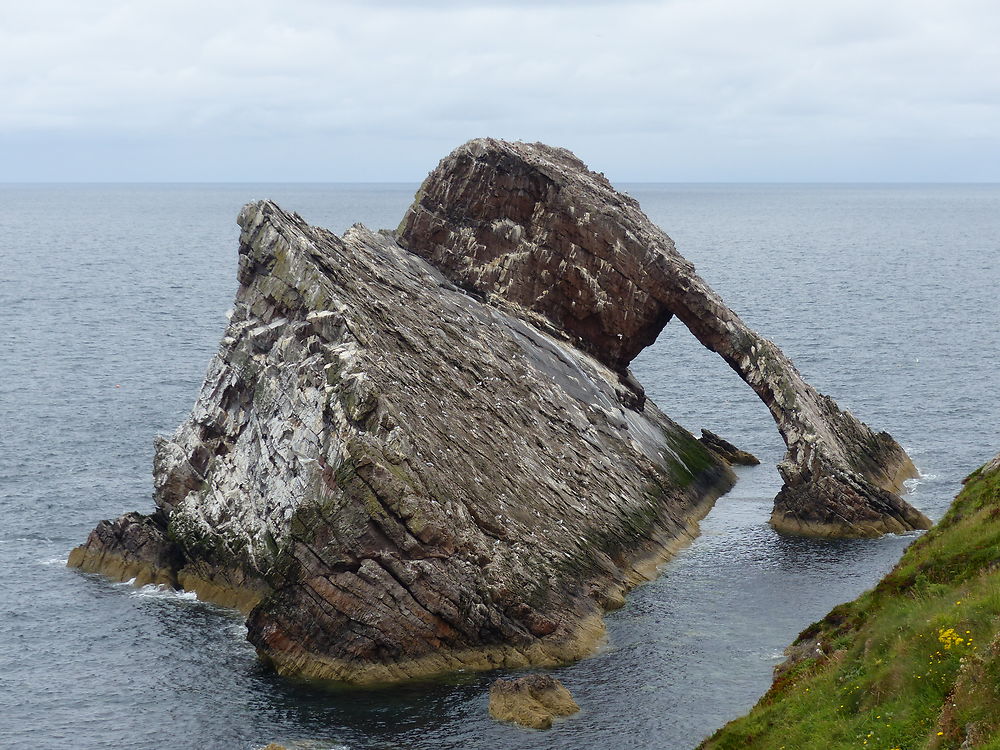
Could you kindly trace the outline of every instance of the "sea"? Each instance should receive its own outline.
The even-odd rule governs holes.
[[[317,750],[687,749],[755,704],[767,688],[783,650],[806,625],[870,587],[896,562],[915,534],[869,540],[827,541],[780,536],[767,525],[784,447],[765,407],[725,364],[674,320],[632,366],[651,398],[689,430],[710,429],[760,457],[761,466],[738,470],[739,482],[701,523],[701,535],[607,618],[608,640],[594,656],[553,672],[575,695],[582,710],[545,733],[497,723],[487,716],[487,690],[497,674],[465,673],[385,688],[362,689],[279,678],[262,666],[246,639],[242,616],[184,593],[118,583],[65,568],[68,554],[100,520],[152,507],[152,437],[171,433],[190,410],[211,356],[216,352],[236,287],[238,210],[246,202],[267,197],[338,233],[357,221],[373,228],[394,228],[413,197],[416,184],[0,184],[0,696],[0,748],[257,749],[271,742]],[[705,278],[752,327],[781,346],[810,383],[878,430],[888,430],[909,452],[922,474],[908,484],[907,501],[939,519],[969,473],[1000,450],[1000,185],[623,184]]]

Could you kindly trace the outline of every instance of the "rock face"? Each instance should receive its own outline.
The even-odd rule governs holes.
[[[563,150],[483,140],[462,146],[429,176],[396,237],[356,225],[340,238],[264,201],[246,206],[240,214],[239,287],[229,324],[189,418],[169,439],[157,439],[154,462],[155,512],[101,523],[69,562],[85,570],[181,586],[211,600],[247,609],[249,639],[281,673],[362,682],[386,681],[450,670],[561,664],[590,653],[603,635],[601,615],[693,534],[696,522],[735,479],[728,465],[647,401],[625,366],[674,314],[739,371],[769,405],[789,448],[775,517],[778,527],[821,533],[874,533],[922,526],[924,519],[888,490],[912,465],[890,436],[874,433],[806,385],[777,348],[748,329],[706,286],[634,203]]]
[[[699,441],[716,454],[731,464],[751,466],[759,465],[760,461],[752,454],[739,448],[712,432],[703,428]]]
[[[557,679],[545,674],[533,674],[515,679],[497,679],[491,686],[489,694],[489,714],[496,719],[535,729],[547,729],[551,727],[554,718],[571,715],[579,711],[579,707],[568,690]]]
[[[440,268],[453,282],[485,296],[494,305],[568,336],[628,381],[627,365],[676,315],[707,348],[717,353],[748,383],[768,407],[789,450],[778,468],[784,481],[770,521],[780,531],[827,536],[870,536],[930,527],[930,520],[895,494],[916,471],[903,449],[886,432],[876,433],[808,385],[779,348],[750,329],[695,272],[694,267],[677,252],[672,241],[642,213],[635,200],[614,190],[604,176],[591,172],[568,151],[543,145],[478,139],[455,150],[425,180],[397,232],[402,245]]]
[[[68,559],[68,566],[98,570],[116,579],[127,580],[134,578],[136,585],[160,584],[178,587],[176,572],[179,560],[176,549],[163,532],[163,527],[155,518],[131,512],[113,521],[102,521],[90,534],[86,544],[73,550]]]
[[[241,212],[239,287],[232,317],[190,417],[171,438],[157,440],[154,469],[156,513],[101,523],[72,561],[87,570],[132,577],[143,558],[158,576],[208,598],[249,608],[249,638],[281,673],[364,682],[392,680],[455,669],[553,665],[588,654],[603,636],[602,614],[694,532],[694,523],[735,480],[728,467],[650,403],[635,409],[636,393],[601,362],[518,318],[463,293],[429,264],[400,247],[391,236],[356,226],[340,238],[266,202],[249,205]]]

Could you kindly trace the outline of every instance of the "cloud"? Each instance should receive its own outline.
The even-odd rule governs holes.
[[[715,0],[623,3],[595,2],[300,2],[156,0],[140,3],[112,0],[96,4],[41,0],[9,7],[0,31],[0,133],[8,146],[0,149],[11,179],[28,179],[41,168],[54,179],[90,179],[85,173],[63,175],[46,153],[90,146],[114,163],[116,142],[122,144],[121,179],[162,178],[187,168],[191,179],[235,179],[234,163],[249,171],[255,158],[261,178],[324,179],[374,178],[377,174],[417,180],[445,152],[466,138],[484,134],[555,142],[579,150],[596,167],[625,179],[808,179],[811,153],[814,178],[822,180],[888,144],[893,157],[881,179],[913,179],[913,158],[980,158],[939,171],[942,180],[963,172],[982,178],[984,148],[999,166],[1000,100],[1000,8],[991,2],[905,0],[816,2]],[[180,159],[156,159],[157,149],[182,154]],[[793,152],[806,160],[790,170],[786,156]]]

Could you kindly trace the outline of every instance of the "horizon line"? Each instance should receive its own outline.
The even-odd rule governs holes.
[[[343,186],[366,185],[403,186],[420,185],[424,179],[416,180],[339,180],[335,181],[311,180],[92,180],[0,180],[0,187],[49,186],[182,185],[186,186],[201,185],[290,185]],[[631,180],[627,179],[616,181],[608,179],[612,184],[629,185],[814,185],[871,185],[916,185],[991,186],[1000,185],[1000,180]]]

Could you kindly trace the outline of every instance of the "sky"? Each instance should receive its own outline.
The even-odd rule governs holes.
[[[448,152],[471,137],[489,136],[562,145],[616,182],[999,182],[1000,169],[1000,4],[994,0],[667,0],[656,2],[553,0],[493,2],[359,0],[0,0],[0,181],[417,182]]]

